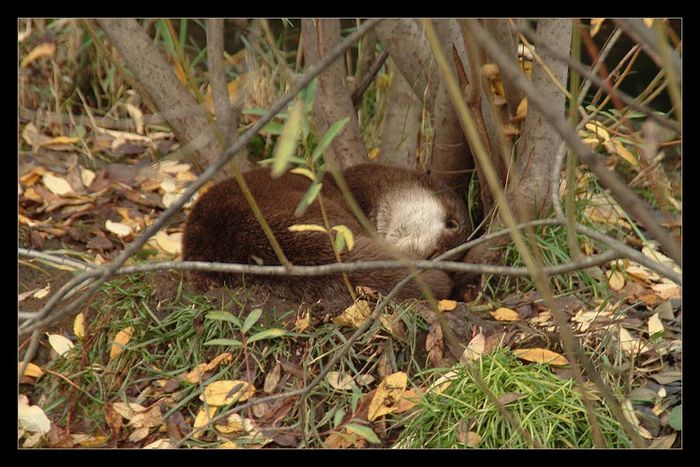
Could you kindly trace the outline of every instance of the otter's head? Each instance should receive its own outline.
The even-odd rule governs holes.
[[[387,193],[382,198],[379,203],[376,220],[378,233],[402,252],[421,259],[430,259],[466,241],[470,229],[467,210],[464,202],[450,189],[433,183],[405,186]]]

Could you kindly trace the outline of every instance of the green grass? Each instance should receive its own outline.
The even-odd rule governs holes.
[[[573,381],[559,378],[545,365],[520,363],[509,351],[502,349],[480,360],[478,365],[481,375],[492,392],[498,397],[508,393],[521,394],[521,398],[505,406],[522,428],[533,435],[544,448],[593,448],[591,428],[581,396],[575,389]],[[395,426],[403,428],[396,446],[408,448],[463,448],[468,447],[464,440],[468,431],[476,433],[481,439],[475,447],[484,448],[526,448],[533,447],[499,412],[469,375],[466,367],[459,365],[449,369],[432,370],[424,374],[431,380],[451,370],[459,375],[441,395],[433,391],[422,397],[416,409],[407,416],[397,417]],[[608,410],[598,398],[594,399],[596,416],[606,447],[632,447],[619,423],[613,419]]]

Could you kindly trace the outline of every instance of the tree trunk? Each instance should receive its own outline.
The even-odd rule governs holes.
[[[135,19],[100,19],[99,23],[118,51],[126,64],[147,93],[154,104],[168,122],[178,140],[184,147],[197,152],[200,157],[194,157],[195,163],[201,167],[211,164],[221,155],[223,149],[216,137],[214,130],[207,117],[204,109],[178,80],[171,66],[153,44],[151,40]],[[224,178],[225,174],[221,173],[216,179]]]
[[[325,160],[341,169],[367,161],[368,157],[360,131],[358,120],[351,99],[351,90],[346,85],[346,72],[343,60],[338,59],[318,77],[318,86],[314,104],[316,126],[320,138],[327,130],[331,124],[346,117],[350,117],[349,121],[342,131],[333,141],[325,155]],[[302,26],[303,48],[306,66],[316,64],[325,54],[338,44],[340,37],[340,21],[336,19],[302,19]]]

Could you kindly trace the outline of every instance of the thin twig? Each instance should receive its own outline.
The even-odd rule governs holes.
[[[365,92],[375,77],[375,76],[387,60],[389,54],[385,48],[374,62],[360,82],[355,87],[351,95],[351,99],[354,107],[357,108]]]

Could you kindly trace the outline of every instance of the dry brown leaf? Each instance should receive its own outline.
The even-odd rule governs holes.
[[[639,435],[646,439],[653,439],[653,435],[645,428],[641,425],[634,410],[632,403],[629,399],[625,399],[623,406],[623,413],[626,419],[631,423],[632,423],[637,430]]]
[[[655,313],[649,318],[647,323],[648,327],[648,331],[649,337],[651,337],[657,334],[662,334],[664,331],[664,327],[659,317],[659,313]]]
[[[648,351],[652,349],[647,345],[647,344],[643,342],[641,338],[635,338],[624,328],[620,326],[618,336],[618,340],[621,349],[625,352],[632,354],[640,354]]]
[[[527,349],[517,349],[513,351],[517,358],[536,363],[546,363],[551,365],[560,366],[568,365],[567,359],[562,355],[544,348],[531,348]]]
[[[137,428],[149,428],[159,426],[164,423],[159,404],[154,404],[151,408],[133,415],[127,425]]]
[[[126,237],[132,234],[133,230],[130,226],[117,222],[113,222],[108,219],[105,223],[105,228],[119,237],[122,238]]]
[[[113,341],[110,351],[110,360],[115,359],[124,349],[131,339],[134,329],[132,326],[128,326],[117,333]]]
[[[295,330],[300,333],[303,332],[310,327],[311,320],[310,316],[310,312],[307,308],[301,316],[297,317],[295,323]]]
[[[370,403],[368,411],[368,420],[372,421],[383,415],[395,412],[398,402],[402,397],[408,381],[406,373],[402,372],[398,372],[388,376],[380,383],[372,400]]]
[[[621,290],[625,284],[625,278],[624,273],[618,270],[609,270],[606,274],[608,280],[608,284],[611,289],[617,291]]]

